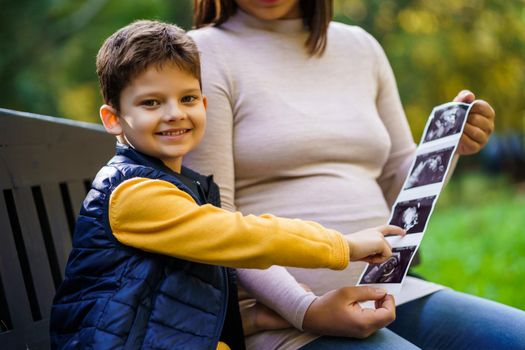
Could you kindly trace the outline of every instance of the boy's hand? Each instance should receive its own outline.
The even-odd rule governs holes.
[[[477,100],[475,105],[471,109],[467,119],[458,147],[458,154],[463,155],[470,155],[479,152],[487,143],[491,134],[494,130],[495,110],[486,102],[481,100]],[[459,102],[472,103],[475,99],[475,95],[471,92],[467,90],[463,90],[454,98],[454,102]]]
[[[395,320],[395,307],[394,298],[384,290],[364,286],[366,287],[345,287],[329,292],[318,298],[312,303],[306,312],[303,322],[303,329],[310,332],[323,335],[351,337],[358,338],[366,338],[377,330],[388,325]],[[376,309],[367,309],[360,306],[359,301],[366,301],[369,300],[375,300]]]
[[[407,233],[402,228],[392,225],[385,225],[357,232],[346,236],[350,250],[350,260],[353,261],[359,260],[371,263],[381,263],[391,256],[391,249],[390,245],[384,238],[385,235],[404,235]]]

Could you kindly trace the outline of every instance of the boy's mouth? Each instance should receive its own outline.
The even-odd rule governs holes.
[[[186,133],[192,129],[178,129],[176,130],[170,130],[158,132],[156,134],[163,136],[178,136]]]

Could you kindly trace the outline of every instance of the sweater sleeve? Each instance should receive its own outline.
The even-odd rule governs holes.
[[[376,57],[378,88],[376,99],[376,104],[378,112],[390,137],[391,143],[391,147],[387,162],[383,165],[382,172],[378,180],[388,205],[392,205],[400,191],[414,157],[416,146],[413,140],[406,116],[401,103],[394,74],[384,51],[380,45],[371,35],[367,33]]]
[[[325,228],[317,223],[298,220],[281,218],[266,214],[259,216],[250,215],[244,216],[238,212],[230,212],[208,204],[200,206],[186,193],[166,181],[141,178],[133,178],[123,182],[112,192],[109,204],[109,220],[114,235],[121,243],[147,251],[197,262],[233,267],[266,268],[274,264],[294,267],[343,269],[349,263],[349,248],[347,242],[339,232]]]
[[[314,293],[305,291],[297,282],[293,276],[283,267],[279,266],[273,266],[266,270],[246,269],[237,269],[239,284],[243,286],[255,299],[268,306],[290,322],[297,329],[302,330],[304,317],[307,310],[314,300],[317,298]]]

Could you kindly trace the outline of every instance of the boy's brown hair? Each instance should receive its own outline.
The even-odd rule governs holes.
[[[152,65],[161,66],[166,63],[174,63],[181,69],[191,74],[201,82],[200,61],[197,47],[193,40],[186,34],[184,30],[175,25],[152,20],[138,20],[122,28],[107,38],[97,54],[96,65],[102,95],[105,103],[120,111],[120,95],[123,89],[139,74]]]

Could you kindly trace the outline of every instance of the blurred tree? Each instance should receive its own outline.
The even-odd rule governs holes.
[[[0,16],[0,102],[1,107],[94,122],[98,122],[98,107],[101,102],[95,70],[95,56],[104,39],[119,28],[137,19],[157,19],[176,23],[187,30],[191,27],[191,0],[145,0],[123,1],[93,0],[28,0],[10,1],[2,0]]]
[[[473,0],[460,1],[448,0],[437,1],[427,0],[336,0],[336,20],[361,26],[373,34],[382,44],[391,62],[397,77],[400,93],[415,137],[418,141],[432,106],[451,100],[460,89],[467,88],[475,92],[477,97],[490,101],[497,112],[497,131],[506,132],[514,130],[525,131],[525,100],[523,96],[525,85],[525,1]]]

